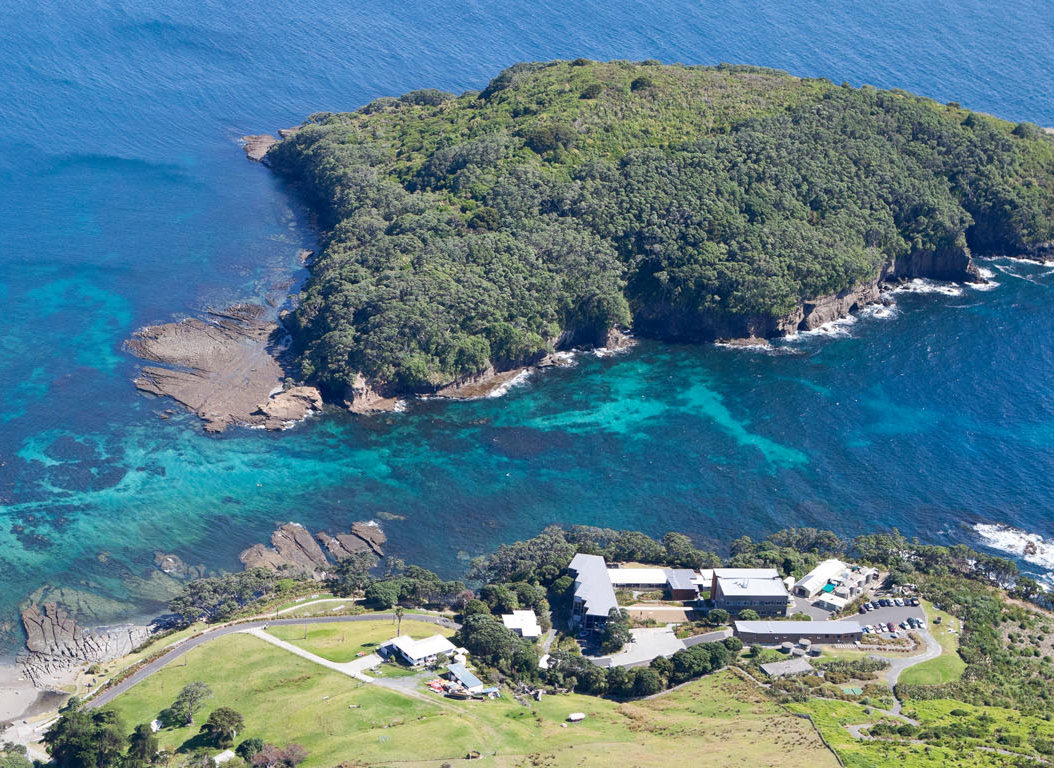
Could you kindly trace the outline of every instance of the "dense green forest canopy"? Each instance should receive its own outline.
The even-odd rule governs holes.
[[[317,113],[267,155],[273,168],[296,183],[319,213],[325,238],[292,323],[305,376],[340,394],[361,374],[381,388],[424,391],[486,370],[533,363],[556,346],[602,342],[612,327],[629,327],[653,336],[701,339],[775,332],[774,319],[790,315],[806,300],[853,288],[929,256],[953,253],[1029,253],[1054,239],[1054,139],[1032,123],[1014,124],[898,91],[857,88],[745,66],[702,67],[621,62],[599,63],[581,60],[511,66],[481,91],[456,96],[431,89],[376,100],[353,113]]]

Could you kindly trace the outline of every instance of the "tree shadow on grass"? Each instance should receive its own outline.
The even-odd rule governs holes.
[[[179,754],[190,753],[207,749],[215,749],[219,748],[213,736],[207,733],[198,733],[185,741],[175,750]]]

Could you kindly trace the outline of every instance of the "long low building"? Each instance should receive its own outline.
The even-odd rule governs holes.
[[[862,629],[856,621],[734,621],[734,634],[747,644],[776,645],[786,642],[797,642],[806,638],[814,644],[847,643],[858,641],[862,638]]]

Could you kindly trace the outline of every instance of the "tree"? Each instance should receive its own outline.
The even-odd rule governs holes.
[[[194,715],[202,706],[207,698],[212,697],[212,690],[204,683],[199,681],[187,684],[180,692],[171,707],[175,715],[186,725],[193,724]]]
[[[458,642],[471,653],[502,669],[509,670],[516,651],[525,641],[505,627],[502,621],[489,614],[475,614],[465,618],[457,635]]]
[[[466,602],[462,611],[463,617],[466,617],[481,614],[491,614],[491,610],[487,604],[481,600],[473,598]]]
[[[743,609],[737,613],[737,618],[744,621],[756,621],[760,618],[758,613],[752,609]]]
[[[308,754],[305,748],[297,744],[291,744],[282,749],[270,744],[264,744],[262,748],[251,757],[251,764],[257,768],[294,768],[306,759]]]
[[[0,768],[33,768],[33,764],[27,756],[28,752],[27,748],[23,745],[6,742],[0,745]]]
[[[221,747],[228,747],[232,745],[237,736],[238,732],[244,728],[244,718],[240,713],[229,707],[219,707],[211,712],[206,722],[201,728],[201,733],[209,735],[216,746]]]
[[[657,671],[650,667],[640,667],[635,670],[633,685],[633,695],[637,697],[649,696],[659,692],[663,689],[662,681]]]
[[[397,635],[401,636],[401,624],[404,614],[404,608],[401,606],[395,606],[395,615],[397,622]]]
[[[331,575],[327,583],[331,590],[338,596],[349,596],[366,588],[369,582],[369,572],[376,564],[376,558],[372,553],[365,551],[360,552],[354,552],[338,561],[332,570]]]
[[[630,630],[628,613],[617,607],[612,607],[609,612],[608,617],[600,634],[600,641],[601,649],[606,653],[615,653],[622,649],[625,644],[631,641],[632,637]]]
[[[480,599],[486,602],[492,613],[499,614],[509,613],[519,608],[519,601],[516,593],[507,584],[487,584],[480,591]]]
[[[129,745],[127,755],[129,761],[136,765],[146,765],[154,762],[159,750],[159,741],[148,724],[138,724],[128,739]]]
[[[263,750],[264,746],[263,740],[257,737],[253,737],[242,741],[237,747],[235,751],[237,756],[248,763],[251,762],[254,756]]]
[[[400,593],[398,584],[390,581],[378,581],[370,584],[365,590],[364,596],[367,602],[374,607],[382,610],[390,608],[398,602]]]
[[[81,709],[79,700],[75,698],[61,712],[60,717],[45,734],[43,740],[47,747],[53,763],[58,768],[108,768],[119,765],[124,754],[126,741],[124,727],[117,715],[110,710],[89,712]]]
[[[710,611],[707,615],[707,622],[713,626],[719,626],[727,624],[730,618],[728,610],[718,608]]]

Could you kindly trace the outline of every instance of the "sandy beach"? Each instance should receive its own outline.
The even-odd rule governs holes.
[[[58,707],[66,694],[37,690],[29,679],[21,675],[13,659],[0,659],[0,725],[31,718]]]

